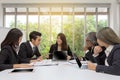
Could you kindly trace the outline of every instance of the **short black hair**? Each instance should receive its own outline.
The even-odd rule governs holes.
[[[37,36],[40,36],[41,38],[42,34],[41,33],[36,31],[32,31],[29,36],[30,41],[32,41],[32,39],[36,40]]]

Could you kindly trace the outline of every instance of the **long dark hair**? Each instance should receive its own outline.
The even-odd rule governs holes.
[[[11,29],[8,33],[6,37],[1,44],[1,48],[2,48],[6,45],[11,45],[9,46],[15,47],[15,45],[19,45],[19,38],[22,37],[23,33],[18,29],[16,28],[12,28],[14,29]]]
[[[59,36],[62,41],[62,45],[61,48],[62,46],[61,50],[68,50],[68,47],[65,35],[63,33],[59,33],[57,36],[58,38]],[[56,44],[57,45],[58,45],[57,41]]]

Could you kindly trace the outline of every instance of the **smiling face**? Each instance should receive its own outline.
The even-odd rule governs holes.
[[[57,44],[60,45],[62,44],[62,41],[59,35],[57,38]]]

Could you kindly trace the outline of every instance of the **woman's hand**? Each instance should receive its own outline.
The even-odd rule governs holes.
[[[95,71],[96,69],[96,65],[93,63],[89,61],[88,62],[88,69],[93,70]]]
[[[71,58],[71,56],[67,56],[67,60],[70,60]]]
[[[28,64],[15,64],[14,63],[13,68],[29,68],[33,66],[29,64]]]

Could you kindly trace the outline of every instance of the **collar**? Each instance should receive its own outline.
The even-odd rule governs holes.
[[[111,45],[107,47],[105,51],[106,56],[108,57],[114,46],[112,45]]]
[[[30,40],[29,44],[30,42],[30,45],[32,48],[35,47]]]

